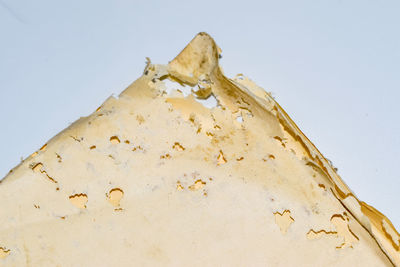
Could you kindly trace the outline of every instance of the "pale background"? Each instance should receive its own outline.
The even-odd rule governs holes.
[[[396,1],[225,1],[134,1],[56,1],[0,0],[0,176],[4,176],[14,166],[75,120],[92,112],[109,96],[120,92],[142,73],[147,55],[155,63],[167,63],[200,31],[205,31],[212,35],[223,50],[222,66],[229,77],[242,72],[274,95],[277,100],[310,139],[339,169],[339,173],[359,198],[374,206],[389,217],[400,230],[399,190],[400,186],[400,133],[398,100],[400,96],[400,2]]]

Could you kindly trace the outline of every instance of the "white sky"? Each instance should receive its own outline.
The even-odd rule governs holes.
[[[205,31],[213,36],[223,51],[222,67],[230,78],[237,73],[244,73],[267,90],[273,92],[277,100],[321,152],[332,161],[345,181],[360,199],[374,206],[390,218],[396,227],[400,230],[400,213],[399,202],[400,172],[396,169],[400,159],[399,99],[400,95],[400,2],[396,1],[235,1],[132,1],[108,1],[0,0],[0,141],[0,176],[4,176],[14,166],[75,120],[92,112],[111,94],[118,94],[142,73],[147,55],[155,63],[167,63],[200,31]]]

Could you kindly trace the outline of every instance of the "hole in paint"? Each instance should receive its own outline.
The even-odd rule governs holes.
[[[174,94],[176,91],[180,93],[185,97],[191,94],[192,88],[194,88],[184,84],[182,84],[169,78],[168,79],[164,79],[163,82],[165,86],[165,90],[164,90],[167,95],[174,95]]]
[[[218,102],[216,98],[213,94],[210,94],[207,98],[203,99],[197,98],[195,98],[195,100],[207,108],[210,109],[214,108],[218,106]]]

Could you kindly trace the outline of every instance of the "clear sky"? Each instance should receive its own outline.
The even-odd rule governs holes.
[[[242,72],[268,91],[272,91],[277,100],[309,138],[338,169],[340,175],[361,200],[373,205],[391,219],[396,228],[400,229],[399,189],[400,185],[400,127],[399,123],[400,71],[400,1],[275,1],[148,1],[108,1],[0,0],[0,141],[0,176],[4,176],[14,166],[75,120],[92,112],[110,95],[119,93],[142,73],[147,56],[155,63],[167,63],[200,31],[205,31],[213,36],[223,51],[222,65],[228,77]]]

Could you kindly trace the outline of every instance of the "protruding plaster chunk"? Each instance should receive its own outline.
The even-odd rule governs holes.
[[[70,202],[75,206],[78,208],[83,209],[87,208],[86,207],[87,201],[88,203],[88,198],[86,194],[80,193],[81,194],[77,194],[69,196]]]
[[[390,238],[395,245],[395,247],[399,248],[400,246],[400,237],[395,231],[389,224],[386,219],[383,219],[382,222],[382,227],[384,231]]]
[[[342,237],[344,241],[341,245],[336,247],[336,248],[341,249],[348,247],[352,248],[354,243],[357,243],[359,239],[358,238],[350,229],[348,223],[348,218],[345,218],[343,215],[339,214],[334,214],[331,218],[331,223],[335,226],[336,230],[337,231],[328,231],[321,229],[323,230],[316,231],[312,229],[307,233],[307,239],[318,239],[322,237],[323,236],[328,236],[328,235],[336,237]]]
[[[116,207],[120,206],[120,202],[123,197],[124,193],[122,189],[118,188],[112,188],[107,195],[108,197],[108,201],[115,207]]]
[[[336,214],[331,217],[331,221],[333,225],[335,225],[337,232],[338,237],[343,237],[344,241],[341,246],[337,247],[338,248],[353,247],[353,243],[357,243],[358,242],[358,238],[350,229],[348,225],[348,221],[340,214]]]
[[[289,210],[285,210],[283,213],[276,212],[274,213],[275,217],[275,221],[276,223],[280,228],[280,230],[282,234],[286,234],[287,231],[290,226],[294,221],[294,219],[289,215],[291,214]]]
[[[0,259],[4,259],[5,258],[10,254],[10,250],[3,247],[0,247]]]

